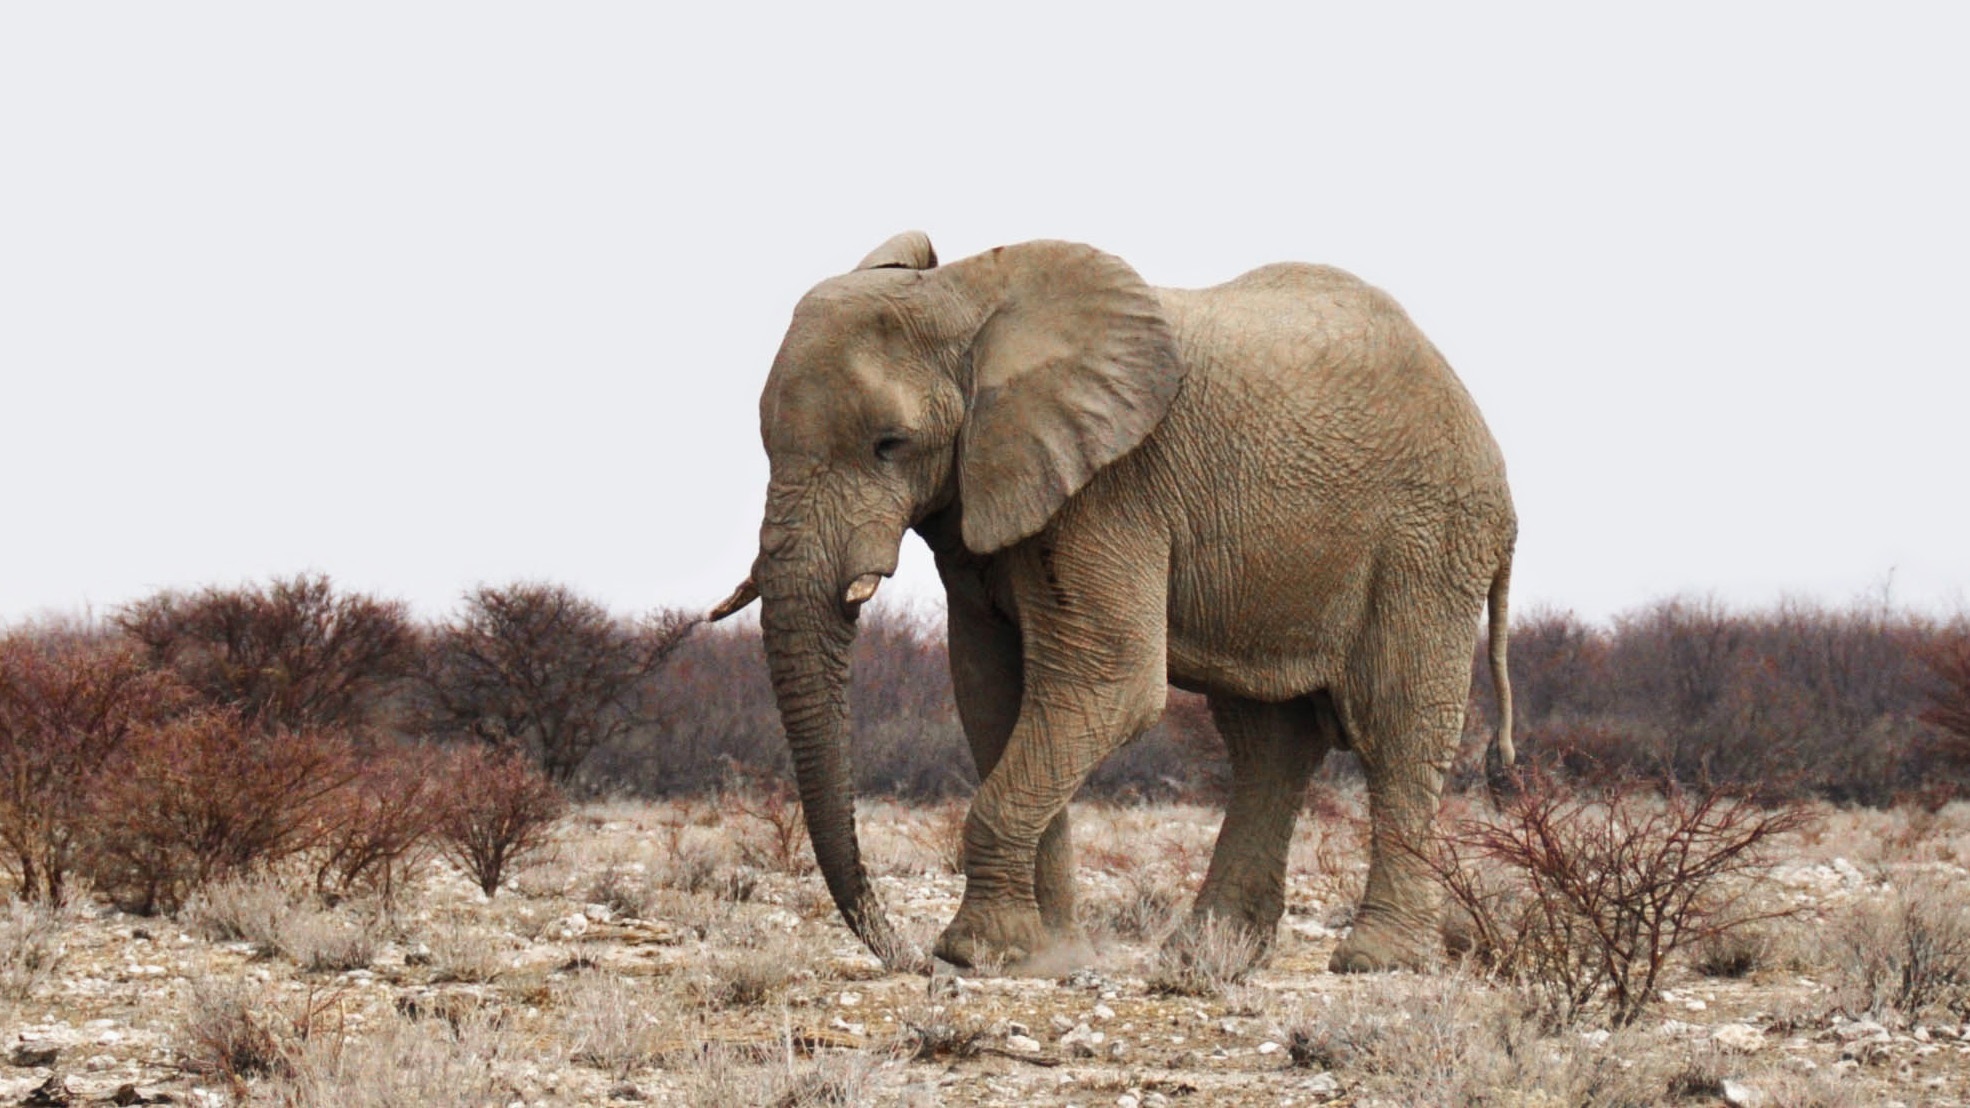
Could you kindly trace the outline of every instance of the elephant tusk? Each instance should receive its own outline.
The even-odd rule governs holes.
[[[717,622],[743,609],[759,598],[759,593],[752,578],[748,577],[730,596],[711,610],[707,618],[709,622]]]
[[[847,588],[844,595],[844,603],[851,606],[859,605],[871,599],[876,593],[882,579],[881,574],[869,573],[856,578]]]

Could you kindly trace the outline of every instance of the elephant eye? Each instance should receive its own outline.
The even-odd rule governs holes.
[[[877,459],[887,461],[893,460],[898,453],[907,445],[907,440],[901,436],[891,435],[886,435],[877,439],[874,448],[874,452]]]

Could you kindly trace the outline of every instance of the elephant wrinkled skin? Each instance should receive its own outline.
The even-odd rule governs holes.
[[[1334,268],[1279,263],[1205,290],[1151,289],[1121,260],[1082,245],[1046,241],[1003,247],[940,268],[926,236],[906,232],[801,299],[759,404],[771,475],[754,574],[714,615],[725,616],[760,597],[765,648],[818,863],[849,926],[882,957],[910,963],[862,869],[854,822],[846,711],[847,660],[858,610],[894,570],[905,529],[915,529],[932,550],[948,596],[949,646],[956,705],[982,780],[965,825],[965,898],[935,952],[958,965],[1079,948],[1067,803],[1097,763],[1160,717],[1168,684],[1206,694],[1234,772],[1227,814],[1191,919],[1223,916],[1269,941],[1281,913],[1287,850],[1308,777],[1331,747],[1355,750],[1368,780],[1372,822],[1370,872],[1353,930],[1332,957],[1336,971],[1420,965],[1433,953],[1439,902],[1420,859],[1464,720],[1474,629],[1489,599],[1491,664],[1503,690],[1505,603],[1516,524],[1502,458],[1474,404],[1443,359],[1389,296]],[[1509,698],[1504,699],[1494,756],[1510,763]]]

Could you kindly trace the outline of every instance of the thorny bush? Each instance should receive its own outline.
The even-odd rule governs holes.
[[[1600,1009],[1617,1028],[1635,1022],[1649,1001],[1672,954],[1696,943],[1786,912],[1758,907],[1745,898],[1726,904],[1734,885],[1761,874],[1777,837],[1806,827],[1812,816],[1800,806],[1761,807],[1741,792],[1725,789],[1656,791],[1633,782],[1588,794],[1535,771],[1521,776],[1519,791],[1494,815],[1455,820],[1434,851],[1421,851],[1465,928],[1468,952],[1481,968],[1529,987],[1544,1000],[1547,1019],[1564,1026]]]

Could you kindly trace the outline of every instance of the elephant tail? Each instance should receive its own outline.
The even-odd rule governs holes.
[[[1511,573],[1511,555],[1508,551],[1490,585],[1488,596],[1488,652],[1498,711],[1497,731],[1486,757],[1487,778],[1492,793],[1496,798],[1507,786],[1507,770],[1515,764],[1512,697],[1508,668],[1509,627],[1508,598]]]

